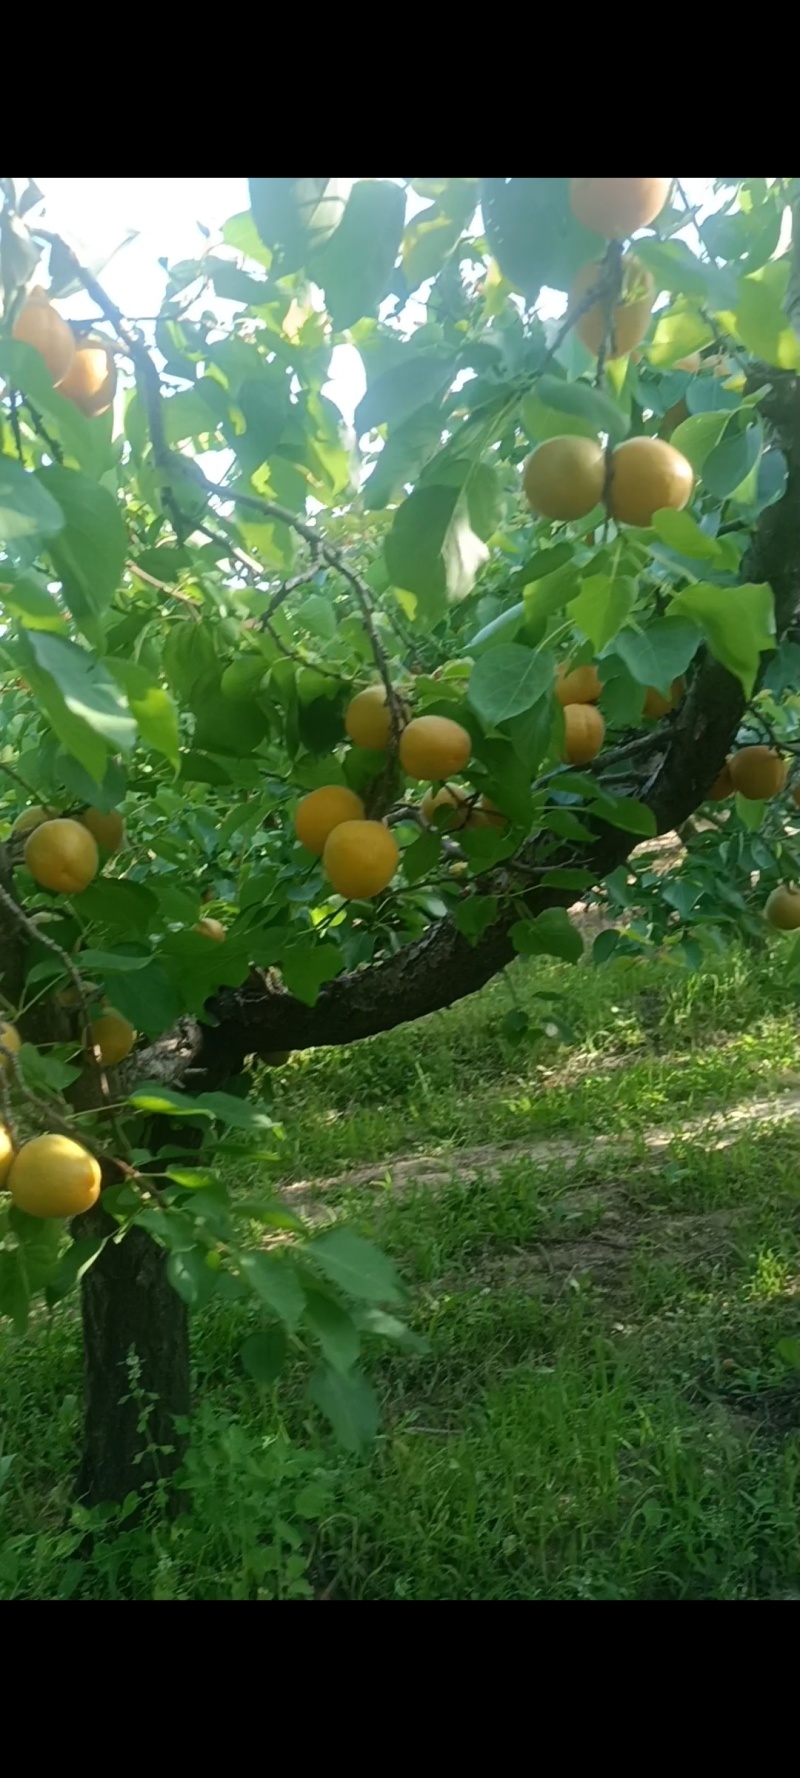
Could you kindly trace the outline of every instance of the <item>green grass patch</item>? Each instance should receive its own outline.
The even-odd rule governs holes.
[[[367,1350],[366,1362],[382,1401],[378,1443],[359,1458],[338,1453],[307,1401],[299,1364],[275,1392],[255,1389],[238,1358],[253,1312],[236,1305],[210,1307],[193,1321],[197,1408],[186,1515],[169,1524],[155,1499],[145,1524],[85,1519],[69,1502],[79,1438],[81,1345],[75,1305],[38,1319],[27,1341],[4,1335],[0,1459],[0,1598],[765,1598],[800,1591],[800,1376],[779,1349],[800,1334],[800,1220],[796,1124],[788,1118],[679,1133],[679,1125],[795,1086],[796,1011],[775,950],[757,959],[740,954],[691,978],[659,962],[597,972],[553,966],[513,973],[515,999],[533,1010],[546,987],[576,1038],[510,1049],[501,1032],[509,994],[503,981],[451,1013],[348,1050],[298,1057],[275,1078],[275,1105],[287,1131],[279,1167],[283,1179],[323,1180],[326,1213],[351,1220],[394,1256],[411,1290],[413,1327],[428,1340],[424,1354]],[[409,1162],[395,1191],[379,1175],[391,1158]],[[563,1146],[545,1154],[535,1145],[554,1135]],[[375,1169],[373,1183],[358,1183],[358,1168]]]

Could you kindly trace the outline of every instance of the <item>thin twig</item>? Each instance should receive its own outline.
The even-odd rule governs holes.
[[[318,571],[318,550],[314,550],[312,561],[306,569],[284,582],[280,588],[276,591],[258,622],[262,627],[268,627],[271,619],[285,600],[300,587],[314,579]]]
[[[594,760],[583,766],[563,764],[536,780],[531,786],[532,794],[569,774],[600,776],[611,766],[638,755],[643,757],[664,747],[665,739],[662,730],[654,730],[597,756]]]
[[[16,770],[3,761],[0,761],[0,771],[2,771],[24,791],[26,795],[31,797],[35,800],[38,794],[22,777]]]
[[[35,1110],[37,1125],[45,1122],[57,1133],[67,1136],[71,1140],[75,1139],[73,1126],[62,1116],[59,1109],[52,1100],[36,1094],[27,1084],[22,1073],[17,1053],[0,1043],[0,1062],[8,1064],[18,1091]],[[137,1170],[81,1132],[80,1144],[99,1161],[116,1168],[126,1177],[138,1179]],[[0,1066],[0,1078],[4,1071]]]
[[[13,390],[11,394],[10,419],[17,453],[20,461],[24,463],[24,451],[19,421],[18,403],[20,399],[18,391]]]
[[[107,1107],[111,1101],[110,1089],[103,1064],[91,1033],[91,1016],[80,973],[69,954],[53,939],[44,933],[42,929],[31,921],[8,892],[0,885],[0,903],[24,931],[32,942],[38,942],[58,958],[74,989],[78,1003],[83,1041],[89,1058],[96,1071],[102,1097]]]
[[[23,399],[36,432],[45,444],[54,461],[62,465],[64,454],[60,443],[51,437],[46,428],[42,417],[27,395]]]
[[[128,560],[125,565],[127,570],[148,585],[161,592],[166,596],[178,600],[188,608],[194,621],[198,623],[202,621],[196,601],[178,589],[170,586],[144,571],[135,562]]]
[[[536,369],[534,383],[546,372],[554,361],[560,348],[576,325],[598,301],[602,301],[608,284],[610,257],[612,250],[617,244],[612,242],[607,250],[598,279],[574,307],[569,307],[566,315],[543,359]]]

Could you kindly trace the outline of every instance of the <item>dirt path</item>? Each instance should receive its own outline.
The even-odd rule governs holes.
[[[462,1184],[495,1174],[518,1159],[545,1169],[555,1161],[571,1169],[588,1156],[623,1154],[642,1148],[652,1157],[677,1143],[703,1137],[713,1150],[723,1150],[751,1125],[769,1125],[788,1120],[800,1122],[800,1092],[795,1091],[779,1096],[746,1099],[720,1113],[712,1113],[648,1132],[617,1136],[588,1135],[583,1143],[555,1138],[535,1142],[485,1146],[386,1159],[332,1177],[291,1181],[282,1186],[282,1195],[305,1209],[318,1193],[387,1182],[398,1192],[413,1184],[433,1189],[446,1185],[456,1176]]]

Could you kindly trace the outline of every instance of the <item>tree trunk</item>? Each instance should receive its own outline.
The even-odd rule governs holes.
[[[175,1417],[186,1419],[190,1409],[189,1331],[187,1309],[172,1287],[166,1273],[166,1254],[144,1232],[132,1227],[120,1242],[109,1241],[82,1280],[82,1313],[84,1340],[84,1439],[82,1460],[77,1482],[77,1496],[89,1505],[123,1501],[129,1493],[147,1491],[160,1483],[169,1486],[186,1450],[186,1435],[176,1430]],[[91,1233],[98,1233],[97,1212],[91,1212]],[[106,1232],[111,1224],[101,1211]]]

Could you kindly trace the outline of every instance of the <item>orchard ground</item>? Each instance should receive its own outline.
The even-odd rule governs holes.
[[[172,1525],[157,1511],[134,1530],[74,1511],[69,1494],[78,1454],[81,1365],[77,1306],[39,1317],[26,1341],[5,1333],[0,1481],[0,1597],[247,1598],[752,1598],[800,1596],[800,1368],[800,1196],[797,1165],[800,1100],[796,992],[785,981],[785,944],[771,940],[762,951],[735,951],[691,974],[663,959],[622,960],[602,970],[527,963],[453,1011],[349,1049],[300,1054],[271,1078],[286,1137],[276,1172],[291,1208],[313,1218],[346,1218],[395,1256],[412,1295],[411,1323],[425,1347],[367,1359],[383,1411],[377,1445],[363,1457],[342,1454],[304,1404],[301,1368],[258,1396],[238,1357],[251,1323],[247,1308],[215,1306],[193,1319],[196,1402],[189,1510]],[[573,1038],[510,1047],[501,1033],[511,987],[519,1006],[540,1020],[544,987]]]

